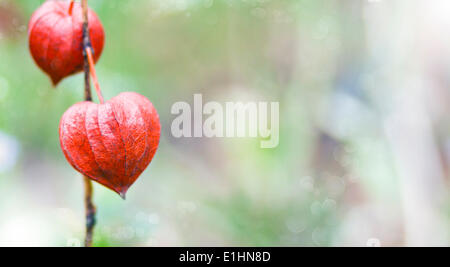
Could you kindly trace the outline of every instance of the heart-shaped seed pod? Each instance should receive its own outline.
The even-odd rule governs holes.
[[[148,99],[139,94],[131,92],[122,93],[103,104],[98,104],[86,101],[75,104],[64,113],[60,122],[59,134],[61,146],[66,158],[73,167],[81,173],[118,193],[124,198],[128,189],[150,163],[158,147],[160,136],[160,126],[159,117],[156,110]]]
[[[55,87],[62,79],[83,69],[83,33],[82,10],[80,3],[73,3],[72,8],[69,1],[46,1],[43,5],[34,12],[28,25],[29,45],[31,54],[37,65],[50,76]],[[88,13],[89,21],[89,28],[91,44],[94,51],[94,57],[95,63],[99,59],[103,49],[104,43],[104,32],[103,27],[97,15],[90,8]]]

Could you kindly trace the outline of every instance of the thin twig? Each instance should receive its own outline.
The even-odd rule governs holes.
[[[87,4],[87,0],[82,0],[83,18],[83,29],[82,27],[83,35],[83,50],[84,62],[84,66],[85,94],[85,99],[86,101],[90,101],[92,100],[90,84],[90,69],[88,60],[86,50],[90,45],[90,40],[88,32],[89,32],[88,19]]]
[[[81,5],[82,5],[83,19],[83,45],[84,67],[85,93],[84,97],[87,102],[92,100],[90,84],[90,69],[88,57],[88,51],[91,47],[89,34],[88,15],[88,5],[87,0],[82,0]],[[96,209],[93,203],[92,198],[93,192],[92,181],[88,177],[84,176],[85,200],[86,224],[86,228],[85,247],[92,247],[93,235],[94,228],[96,221]]]
[[[96,223],[96,208],[93,203],[92,201],[93,191],[92,182],[88,177],[84,176],[85,199],[86,219],[86,229],[85,246],[87,247],[91,247],[93,242],[93,235],[94,227]]]

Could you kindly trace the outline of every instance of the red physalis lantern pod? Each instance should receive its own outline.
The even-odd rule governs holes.
[[[71,3],[68,1],[46,1],[41,7],[34,12],[29,23],[28,31],[30,52],[37,65],[50,76],[55,87],[62,79],[83,69],[83,26],[82,9],[80,3]],[[89,22],[89,29],[91,44],[93,49],[95,63],[99,59],[103,49],[104,43],[104,32],[103,27],[97,15],[90,9],[88,10]]]
[[[81,4],[70,1],[47,1],[33,14],[29,24],[29,44],[31,53],[38,66],[51,77],[52,82],[55,86],[64,78],[79,71],[84,70],[85,78],[85,101],[76,104],[69,108],[62,116],[59,129],[60,145],[67,160],[75,169],[84,175],[86,219],[86,233],[85,246],[92,246],[93,231],[96,221],[96,208],[92,201],[92,179],[113,190],[124,198],[127,191],[151,162],[159,145],[161,127],[158,114],[152,103],[142,95],[130,92],[122,93],[106,102],[103,98],[95,71],[95,64],[101,55],[104,43],[104,31],[100,21],[95,13],[88,8],[87,0],[82,0]],[[90,80],[91,75],[100,104],[92,103]]]
[[[61,147],[67,159],[72,166],[81,173],[118,193],[124,198],[128,189],[150,163],[158,147],[160,136],[160,124],[157,112],[150,101],[142,95],[130,92],[122,93],[103,104],[97,104],[87,101],[78,103],[69,108],[62,117],[59,131]]]

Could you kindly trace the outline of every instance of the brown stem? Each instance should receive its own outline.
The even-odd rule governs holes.
[[[87,247],[91,247],[93,242],[93,234],[94,228],[96,221],[96,208],[93,203],[92,201],[93,191],[92,183],[90,179],[88,177],[84,176],[85,199],[86,221],[86,229],[85,246]]]
[[[90,84],[90,69],[87,51],[91,48],[89,35],[88,14],[88,7],[87,0],[82,0],[81,5],[82,5],[83,19],[83,45],[84,67],[85,94],[84,99],[87,101],[91,101],[92,99]],[[92,181],[88,177],[84,176],[85,200],[86,224],[86,228],[85,247],[92,247],[93,235],[94,228],[96,221],[96,209],[93,203],[92,198],[93,192]]]

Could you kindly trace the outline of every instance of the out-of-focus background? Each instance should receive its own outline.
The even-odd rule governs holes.
[[[136,91],[146,96],[153,102],[161,117],[162,137],[159,150],[149,167],[129,191],[126,201],[102,186],[95,185],[95,202],[98,208],[98,222],[94,237],[96,246],[383,246],[450,245],[450,0],[186,0],[90,0],[89,4],[99,15],[106,30],[106,45],[96,70],[106,100],[123,91]],[[28,51],[27,24],[32,13],[44,0],[0,0],[0,245],[51,246],[78,246],[84,242],[84,217],[82,178],[66,161],[59,146],[58,131],[59,119],[65,110],[83,97],[83,76],[79,74],[66,79],[55,89],[34,63]],[[280,105],[280,144],[275,149],[260,149],[258,139],[195,138],[179,139],[172,137],[170,126],[175,116],[170,113],[171,106],[178,101],[193,102],[193,93],[202,93],[205,101],[278,101]]]

